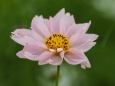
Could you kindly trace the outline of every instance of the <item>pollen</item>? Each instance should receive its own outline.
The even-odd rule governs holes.
[[[45,40],[45,42],[46,46],[50,49],[54,49],[57,50],[57,48],[61,48],[65,51],[69,49],[69,39],[65,36],[62,34],[54,34],[50,36]]]

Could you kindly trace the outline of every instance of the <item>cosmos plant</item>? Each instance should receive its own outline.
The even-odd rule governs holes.
[[[94,34],[86,34],[87,31],[91,23],[91,21],[90,21],[87,23],[80,24],[76,24],[74,19],[73,15],[70,15],[70,13],[65,13],[65,9],[61,9],[54,17],[49,17],[49,19],[42,18],[44,17],[42,16],[37,16],[37,15],[32,19],[31,28],[32,29],[24,29],[26,28],[17,29],[13,32],[12,33],[11,38],[16,42],[22,45],[24,48],[16,54],[19,58],[25,58],[30,60],[37,61],[39,65],[49,64],[53,65],[57,65],[57,71],[56,86],[58,86],[58,82],[59,76],[60,66],[64,60],[69,64],[73,65],[77,65],[80,64],[82,68],[90,68],[91,66],[88,59],[84,53],[90,49],[96,44],[95,40],[97,39],[98,35]]]

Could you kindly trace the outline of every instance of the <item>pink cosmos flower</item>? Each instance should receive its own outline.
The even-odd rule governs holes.
[[[84,53],[85,52],[92,48],[96,43],[97,42],[92,42],[97,39],[98,35],[92,34],[86,34],[87,31],[91,23],[92,22],[80,24],[76,24],[74,19],[73,15],[70,15],[70,13],[66,13],[65,15],[65,9],[63,9],[57,13],[54,17],[50,17],[49,19],[45,19],[41,16],[35,16],[32,21],[31,25],[31,29],[26,29],[24,28],[20,29],[16,29],[12,34],[11,38],[18,43],[24,46],[23,50],[19,51],[17,54],[18,57],[22,58],[26,58],[34,61],[38,61],[39,65],[48,64],[56,65],[60,65],[63,61],[64,60],[68,63],[74,65],[81,64],[81,67],[84,68],[90,68],[91,66],[87,58]]]

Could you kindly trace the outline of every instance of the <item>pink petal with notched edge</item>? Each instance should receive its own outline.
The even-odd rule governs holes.
[[[72,65],[82,64],[81,63],[85,61],[82,59],[75,59],[76,55],[74,55],[70,53],[67,54],[65,54],[64,60],[68,63]]]
[[[65,14],[66,18],[66,24],[67,22],[66,27],[68,30],[68,26],[69,27],[73,24],[75,23],[74,16],[72,15],[69,14],[71,13],[67,13]]]
[[[39,65],[43,65],[47,63],[50,58],[51,57],[55,54],[53,53],[48,51],[44,51],[39,57]]]
[[[70,52],[79,56],[79,57],[83,57],[81,58],[85,60],[85,61],[81,63],[82,68],[84,66],[88,68],[91,68],[91,66],[88,59],[85,55],[84,52],[77,49],[73,49],[75,48],[71,49],[71,51]],[[78,51],[79,51],[79,53],[75,53]]]
[[[78,33],[81,34],[82,34],[86,33],[89,28],[91,24],[91,21],[89,21],[89,23],[77,24],[77,27],[76,28],[78,29]]]
[[[90,68],[91,68],[91,66],[89,62],[89,60],[86,61],[82,63],[81,62],[81,66],[83,69]],[[86,58],[87,58],[87,57],[86,56]]]
[[[65,15],[65,9],[64,8],[60,10],[54,17],[54,19],[58,21],[60,18],[61,20],[61,17]]]
[[[89,61],[88,60],[85,55],[84,55],[82,51],[75,49],[71,49],[66,53],[64,58],[67,63],[74,65],[78,64],[82,64],[82,66],[84,62],[85,62],[90,65]],[[88,66],[86,65],[84,64],[84,66]]]
[[[19,29],[15,30],[13,33],[12,31],[12,35],[11,38],[18,43],[24,46],[30,44],[31,45],[35,44],[33,43],[37,41],[33,38],[31,32],[33,31],[26,29]]]
[[[79,49],[83,51],[84,52],[88,51],[89,50],[94,46],[95,46],[96,42],[91,42],[89,41],[87,42],[82,45],[77,47],[77,49]]]
[[[65,32],[66,36],[70,38],[71,36],[77,33],[80,34],[85,34],[89,27],[91,23],[90,21],[89,23],[77,24],[74,23],[70,26],[69,27],[66,32],[66,34]]]
[[[70,13],[66,13],[60,20],[60,26],[59,30],[60,28],[60,33],[63,34],[65,34],[66,30],[73,24],[75,23],[73,15],[71,17]]]
[[[37,59],[38,55],[34,55],[30,53],[23,50],[19,51],[16,55],[20,58],[23,58],[35,61],[38,61],[38,57]]]
[[[73,48],[77,47],[75,48],[80,49],[84,51],[85,52],[92,48],[96,43],[92,41],[95,41],[97,39],[98,35],[94,34],[85,34],[80,36],[80,34],[78,38],[77,36],[76,38],[77,32],[76,35],[72,35],[75,36],[69,39],[75,38],[74,39],[74,40],[70,42],[71,47]]]
[[[60,24],[60,20],[65,14],[65,9],[64,8],[62,9],[54,16],[52,20],[53,20],[52,24],[53,22],[53,31],[57,33],[59,33]]]
[[[32,37],[31,32],[32,30],[27,29],[23,28],[19,29],[17,29],[13,32],[12,33],[12,34],[19,38],[24,36],[25,35]]]
[[[36,41],[36,40],[28,36],[24,36],[20,38],[15,37],[15,34],[13,37],[13,34],[11,38],[16,42],[24,46],[29,45],[34,45]]]
[[[73,35],[72,34],[73,38],[69,38],[72,39],[74,38],[74,41],[71,43],[70,41],[71,45],[70,43],[71,47],[72,45],[76,45],[77,43],[77,45],[82,44],[88,40],[93,41],[95,41],[98,37],[98,35],[94,34],[84,34],[82,35],[78,33],[77,33]]]
[[[35,16],[32,21],[31,25],[31,29],[38,33],[39,35],[43,37],[47,37],[50,36],[50,33],[48,28],[45,24],[42,16],[38,17],[39,16]]]
[[[23,50],[19,51],[16,55],[21,58],[26,58],[31,60],[38,61],[38,56],[41,55],[44,50],[44,49],[37,46],[32,45],[28,45],[24,47]]]
[[[39,22],[37,21],[42,22],[43,22],[43,17],[42,16],[38,16],[36,15],[32,20],[31,25],[31,29],[36,32],[42,36],[44,35],[39,31],[39,28],[35,25]]]
[[[82,54],[83,56],[86,60],[85,61],[81,63],[81,67],[84,69],[89,68],[91,68],[90,62],[89,61],[85,54],[84,53]]]

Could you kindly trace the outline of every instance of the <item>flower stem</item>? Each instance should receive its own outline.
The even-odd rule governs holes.
[[[57,66],[57,70],[56,81],[55,86],[58,86],[59,77],[60,69],[60,65]]]

